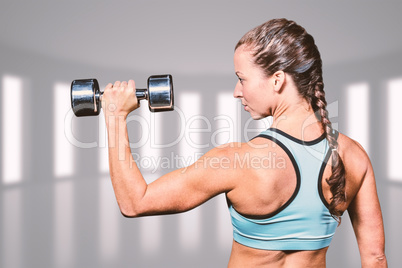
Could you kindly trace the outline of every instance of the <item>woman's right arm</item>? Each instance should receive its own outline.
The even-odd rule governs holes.
[[[375,178],[372,166],[366,154],[364,152],[367,166],[360,188],[350,205],[348,211],[358,243],[361,259],[362,268],[375,267],[387,267],[387,260],[385,254],[385,241],[384,228],[381,210],[377,192]]]
[[[117,202],[123,215],[130,217],[176,213],[182,212],[192,209],[218,194],[229,192],[235,187],[236,179],[241,171],[233,164],[234,151],[241,152],[241,144],[212,149],[189,167],[173,171],[165,175],[151,183],[147,184],[133,159],[131,149],[129,145],[128,138],[126,116],[139,105],[135,96],[135,83],[131,79],[129,83],[117,81],[113,87],[110,83],[106,88],[103,97],[103,104],[108,134],[110,175]]]

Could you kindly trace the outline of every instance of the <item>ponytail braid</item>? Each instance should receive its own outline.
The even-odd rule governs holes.
[[[304,28],[292,21],[284,19],[273,19],[253,29],[244,35],[236,45],[235,49],[243,45],[247,45],[252,49],[254,58],[254,63],[262,69],[268,77],[277,71],[281,70],[291,75],[298,89],[300,95],[308,101],[313,109],[318,119],[321,123],[330,147],[332,163],[332,174],[326,181],[330,187],[332,195],[331,201],[329,205],[329,210],[332,216],[336,219],[343,213],[337,209],[338,205],[346,201],[345,188],[345,168],[338,151],[338,142],[328,116],[327,103],[325,98],[324,85],[322,75],[322,63],[320,54],[312,36],[306,32]]]
[[[325,93],[323,89],[324,86],[322,82],[318,82],[315,86],[315,91],[313,100],[315,105],[318,109],[319,114],[319,118],[321,122],[323,130],[325,131],[331,152],[332,164],[332,173],[330,177],[326,181],[330,187],[332,195],[331,201],[329,205],[329,209],[332,215],[337,219],[342,215],[342,211],[338,210],[337,207],[340,204],[346,201],[345,186],[345,168],[342,160],[339,155],[337,138],[335,132],[332,127],[332,123],[330,121],[328,117],[328,112],[326,108],[327,104],[325,97]]]

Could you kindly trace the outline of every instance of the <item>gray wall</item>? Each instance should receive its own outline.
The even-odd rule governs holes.
[[[133,1],[126,3],[101,4],[96,1],[39,2],[35,1],[3,1],[0,6],[0,79],[10,75],[23,80],[21,179],[15,183],[0,182],[0,267],[189,267],[225,267],[229,258],[231,238],[221,242],[218,215],[224,199],[211,200],[197,210],[199,217],[195,224],[189,217],[183,220],[188,225],[200,226],[196,231],[201,233],[194,249],[186,249],[180,239],[182,218],[179,214],[146,219],[126,219],[119,214],[107,173],[100,168],[99,154],[103,151],[99,146],[88,149],[80,148],[71,144],[74,169],[70,175],[59,177],[54,174],[55,144],[55,123],[54,84],[69,83],[76,78],[95,77],[103,83],[134,78],[140,87],[145,85],[146,78],[151,74],[170,73],[174,76],[176,104],[179,109],[184,106],[179,96],[189,93],[199,93],[201,114],[211,123],[211,131],[201,136],[201,141],[209,146],[198,151],[204,152],[211,148],[211,136],[219,127],[214,120],[223,104],[216,101],[220,92],[231,92],[236,82],[232,65],[233,48],[237,40],[249,29],[271,18],[284,17],[297,21],[313,34],[321,51],[324,64],[324,76],[328,103],[336,103],[333,119],[341,132],[348,133],[347,86],[361,81],[368,83],[370,89],[369,118],[369,138],[370,156],[376,173],[378,189],[384,216],[387,242],[386,247],[390,267],[396,267],[402,260],[400,253],[402,234],[398,222],[402,217],[400,208],[402,192],[402,181],[391,180],[388,175],[389,147],[387,143],[390,124],[400,123],[387,120],[389,113],[386,93],[388,80],[402,77],[402,40],[398,28],[402,21],[399,13],[402,6],[399,2],[338,1],[330,4],[323,4],[318,1],[283,1],[276,3],[269,1],[253,1],[251,5],[238,1],[205,1],[194,3],[176,0],[172,1]],[[360,261],[354,235],[346,215],[328,252],[328,267],[358,267]],[[181,132],[182,120],[175,112],[155,115],[160,124],[149,131],[159,132],[159,142],[168,143]],[[97,118],[73,119],[73,132],[77,140],[84,142],[102,142],[98,134],[99,122]],[[5,153],[4,134],[7,128],[1,115],[0,122],[0,169],[4,171]],[[162,157],[181,154],[183,142],[157,152]],[[129,126],[130,139],[136,141],[143,131],[134,122]],[[150,181],[176,167],[172,166],[154,173],[144,170]],[[240,130],[245,127],[250,116],[242,111],[238,116]],[[144,233],[152,237],[156,250],[145,242]],[[4,105],[4,86],[1,84],[0,101]],[[157,235],[152,236],[152,226],[156,226]],[[146,149],[139,148],[138,153],[146,155]],[[55,120],[64,120],[67,112]],[[230,233],[230,223],[224,233]],[[398,109],[391,113],[402,114]]]

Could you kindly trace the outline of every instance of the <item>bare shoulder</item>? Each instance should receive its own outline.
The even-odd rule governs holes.
[[[341,156],[344,160],[344,164],[353,167],[353,166],[363,170],[368,168],[371,164],[369,157],[367,153],[360,143],[343,134],[340,133],[338,138],[339,150]]]
[[[373,172],[371,162],[367,153],[363,147],[356,141],[347,136],[340,133],[338,140],[339,148],[339,152],[344,164],[346,172],[347,180],[355,183],[353,184],[359,188],[367,174]]]
[[[200,160],[201,162],[219,163],[223,170],[227,172],[237,172],[237,176],[240,172],[248,172],[256,165],[251,165],[251,161],[257,162],[258,158],[266,155],[266,150],[270,148],[270,141],[266,139],[256,139],[246,143],[236,142],[229,143],[216,147],[212,149],[203,156]]]
[[[218,146],[212,149],[206,154],[205,155],[206,159],[212,159],[216,158],[218,160],[214,160],[224,163],[228,163],[229,164],[231,168],[235,168],[234,163],[240,158],[242,158],[249,153],[252,148],[248,143],[235,142],[231,142],[223,145]]]
[[[221,145],[220,145],[210,150],[206,155],[207,156],[222,157],[226,157],[230,158],[234,156],[237,153],[243,152],[245,149],[246,145],[245,143],[237,142],[231,142]]]
[[[235,164],[235,160],[247,153],[247,144],[238,142],[232,142],[215,147],[210,150],[198,160],[195,164],[200,163],[205,167],[210,167],[208,168],[214,167],[218,168],[222,172],[230,173],[232,171],[236,168]]]

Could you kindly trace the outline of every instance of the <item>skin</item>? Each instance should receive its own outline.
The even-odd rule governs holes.
[[[235,209],[241,213],[251,215],[264,215],[274,211],[286,202],[291,196],[296,186],[296,176],[292,164],[284,151],[267,139],[257,138],[247,143],[232,143],[212,149],[191,166],[168,173],[148,185],[134,162],[129,146],[126,122],[127,115],[138,107],[134,80],[127,82],[116,82],[107,86],[103,95],[103,106],[108,133],[110,174],[117,201],[123,215],[130,217],[179,213],[195,208],[218,194],[225,193]],[[264,76],[261,70],[252,63],[252,58],[247,48],[241,47],[235,51],[234,59],[235,71],[239,79],[234,91],[234,97],[240,99],[245,108],[255,120],[273,115],[273,126],[299,139],[308,141],[318,138],[323,132],[321,125],[315,117],[311,107],[298,93],[291,77],[280,70],[269,77]],[[340,133],[339,140],[339,153],[346,166],[346,190],[347,200],[339,209],[348,210],[358,243],[363,267],[387,267],[384,251],[384,230],[373,170],[368,157],[361,145]],[[326,248],[314,251],[273,251],[253,249],[233,241],[232,253],[227,267],[325,267]],[[267,154],[275,154],[277,158],[283,160],[287,168],[263,168],[259,166]],[[330,176],[331,171],[327,166],[323,178],[323,195],[329,203],[332,193],[324,180]],[[246,157],[255,160],[254,164],[236,165],[236,159],[242,159]]]

